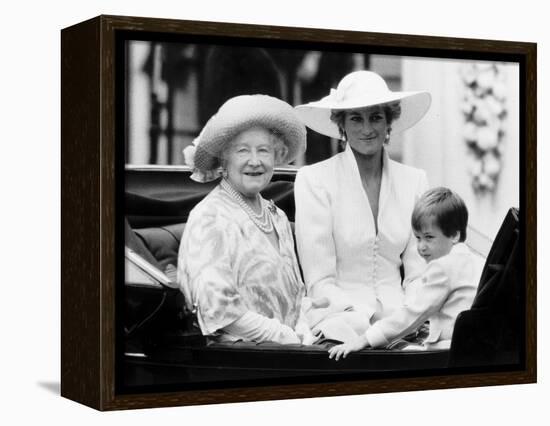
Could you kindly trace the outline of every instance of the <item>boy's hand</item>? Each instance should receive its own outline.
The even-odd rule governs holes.
[[[368,346],[368,342],[365,335],[360,335],[359,337],[350,342],[335,346],[329,349],[329,358],[338,361],[340,357],[345,358],[349,353],[353,352],[358,351]]]

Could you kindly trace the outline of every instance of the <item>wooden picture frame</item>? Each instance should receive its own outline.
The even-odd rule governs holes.
[[[114,16],[99,16],[61,31],[62,70],[62,196],[61,391],[62,396],[100,410],[109,410],[297,398],[527,383],[536,381],[536,148],[536,43],[449,38],[206,22]],[[122,177],[116,158],[125,157],[120,138],[121,127],[120,114],[124,111],[125,95],[118,59],[127,40],[159,37],[164,40],[177,40],[181,37],[228,39],[235,43],[251,41],[257,45],[282,43],[286,46],[324,46],[336,50],[351,46],[391,54],[448,58],[488,59],[518,62],[520,71],[520,192],[522,248],[523,257],[519,260],[525,284],[521,365],[509,372],[496,369],[470,369],[457,374],[416,374],[385,376],[363,379],[345,378],[250,386],[238,385],[213,388],[161,389],[157,391],[119,392],[117,385],[117,351],[120,347],[115,325],[122,309],[115,294],[120,273],[121,246],[119,242],[123,226],[116,189]]]

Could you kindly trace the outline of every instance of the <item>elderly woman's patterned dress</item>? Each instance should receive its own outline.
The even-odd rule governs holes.
[[[204,335],[224,337],[222,329],[237,320],[248,311],[279,320],[281,324],[294,328],[300,315],[300,309],[305,287],[300,276],[290,225],[284,212],[274,206],[272,216],[275,229],[279,237],[279,252],[270,242],[232,197],[218,185],[192,211],[183,234],[178,257],[178,282],[185,296],[186,302],[190,308],[196,308],[198,323]]]

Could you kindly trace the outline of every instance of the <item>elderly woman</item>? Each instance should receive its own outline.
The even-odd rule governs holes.
[[[367,71],[358,71],[347,75],[329,95],[319,101],[297,106],[296,111],[301,120],[310,128],[329,137],[340,139],[345,143],[345,151],[329,159],[300,169],[295,184],[297,246],[309,297],[327,297],[331,303],[328,308],[318,310],[310,317],[313,328],[323,332],[326,337],[348,342],[366,330],[372,322],[388,315],[403,303],[406,284],[421,272],[423,261],[416,251],[410,224],[411,215],[415,201],[428,187],[425,172],[391,160],[385,148],[391,135],[413,126],[428,110],[432,98],[425,92],[391,92],[379,74]],[[404,266],[403,283],[400,270]]]
[[[280,100],[264,95],[246,95],[229,99],[207,123],[192,147],[185,149],[186,162],[194,167],[193,179],[202,183],[221,178],[220,182],[191,212],[181,240],[178,261],[178,281],[189,305],[195,312],[202,333],[218,341],[234,341],[239,340],[259,342],[300,343],[309,331],[301,314],[301,306],[305,288],[300,276],[290,224],[284,212],[259,194],[271,181],[274,166],[288,163],[305,150],[306,132],[291,106]]]

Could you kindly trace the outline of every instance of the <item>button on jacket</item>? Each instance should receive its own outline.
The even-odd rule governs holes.
[[[403,303],[403,290],[399,266],[404,265],[405,284],[419,275],[426,264],[416,251],[416,244],[411,227],[411,215],[415,202],[427,188],[427,179],[424,171],[391,160],[384,149],[382,175],[379,199],[378,234],[376,234],[375,223],[367,196],[363,188],[354,154],[348,144],[345,151],[329,159],[300,169],[295,180],[296,232],[298,252],[309,296],[316,298],[326,296],[333,304],[352,308],[356,311],[365,312],[369,319],[377,310],[380,317],[387,316]]]

